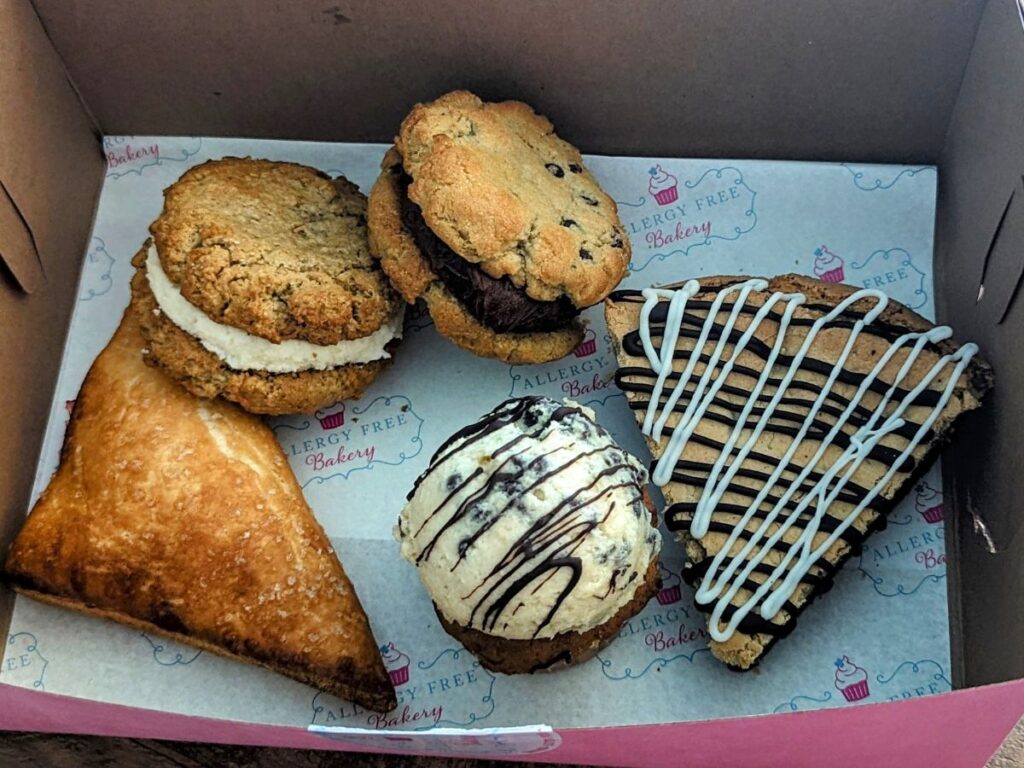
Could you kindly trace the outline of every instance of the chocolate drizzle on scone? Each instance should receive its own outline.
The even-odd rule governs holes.
[[[797,616],[814,597],[828,590],[837,568],[862,545],[912,480],[926,468],[957,415],[976,406],[991,380],[987,367],[975,358],[976,346],[951,343],[949,328],[937,328],[877,292],[830,287],[794,275],[772,281],[713,278],[704,286],[692,281],[678,290],[618,291],[608,299],[609,324],[621,341],[618,381],[658,456],[652,478],[666,489],[666,523],[688,546],[687,580],[697,587],[696,604],[708,613],[714,653],[734,667],[749,668],[775,639],[791,632]]]
[[[405,557],[415,563],[439,610],[449,622],[508,639],[551,638],[563,632],[585,632],[613,617],[636,594],[661,546],[643,495],[648,473],[639,462],[620,448],[583,407],[538,397],[506,401],[483,418],[456,433],[436,451],[426,471],[417,480],[396,531]]]

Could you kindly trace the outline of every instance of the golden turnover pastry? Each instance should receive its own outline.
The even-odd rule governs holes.
[[[143,340],[134,308],[129,308],[111,341],[94,362],[78,395],[57,471],[15,538],[4,564],[4,574],[17,592],[40,601],[121,623],[244,662],[257,664],[382,713],[395,707],[396,697],[359,599],[320,525],[314,518],[271,430],[256,417],[224,401],[198,399],[142,360]]]

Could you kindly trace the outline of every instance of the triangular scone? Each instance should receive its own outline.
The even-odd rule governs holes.
[[[606,316],[620,362],[616,378],[644,432],[656,461],[651,478],[664,488],[666,524],[684,542],[689,560],[685,574],[696,589],[697,605],[707,612],[712,653],[732,667],[750,669],[776,639],[791,632],[802,609],[830,586],[835,571],[860,548],[868,533],[885,524],[885,515],[933,459],[958,416],[977,407],[993,381],[990,368],[975,355],[976,346],[951,342],[949,328],[938,328],[905,307],[878,294],[790,274],[769,280],[714,276],[656,291],[618,291],[606,301]]]
[[[141,359],[142,340],[133,308],[128,309],[117,332],[92,366],[78,396],[57,472],[12,544],[4,572],[18,592],[46,602],[114,620],[239,660],[256,663],[374,710],[388,711],[397,701],[363,609],[326,536],[312,514],[272,431],[258,419],[225,402],[197,399]]]

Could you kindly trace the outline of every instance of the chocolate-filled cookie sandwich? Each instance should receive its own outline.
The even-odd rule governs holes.
[[[593,411],[569,401],[557,402],[540,396],[508,400],[480,419],[455,433],[439,448],[411,492],[394,531],[404,558],[416,566],[444,628],[491,670],[506,673],[536,672],[586,661],[614,638],[624,622],[639,612],[659,588],[658,561],[661,539],[646,488],[648,476],[644,465],[624,451],[594,420]]]
[[[227,157],[192,168],[166,190],[163,211],[150,228],[152,236],[135,257],[132,291],[146,341],[145,359],[198,396],[228,398],[251,412],[266,414],[310,412],[340,400],[358,397],[386,366],[402,332],[403,305],[369,251],[366,228],[366,198],[344,177],[332,178],[300,164]]]
[[[583,309],[601,301],[623,279],[630,260],[630,246],[615,205],[584,166],[579,151],[556,135],[550,122],[521,102],[486,103],[466,91],[456,91],[415,107],[402,123],[395,145],[384,157],[381,175],[370,193],[369,212],[370,246],[397,291],[410,303],[423,298],[439,332],[473,353],[518,364],[544,362],[565,356],[581,341],[583,329],[576,317]]]

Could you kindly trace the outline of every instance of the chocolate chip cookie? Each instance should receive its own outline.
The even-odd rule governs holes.
[[[549,121],[520,102],[486,103],[462,90],[416,106],[402,124],[395,146],[386,156],[369,205],[370,246],[397,290],[409,301],[424,297],[439,330],[470,351],[516,363],[549,361],[568,353],[581,339],[578,312],[604,298],[625,275],[631,249],[613,202],[584,167],[579,151],[556,135]],[[439,321],[435,310],[448,316],[448,326]]]

